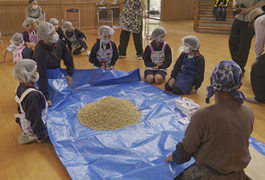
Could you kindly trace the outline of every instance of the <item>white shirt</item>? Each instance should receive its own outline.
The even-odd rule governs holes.
[[[265,38],[265,15],[263,15],[259,17],[255,20],[255,29],[256,39],[255,46],[256,58],[259,58],[262,54],[264,50]]]

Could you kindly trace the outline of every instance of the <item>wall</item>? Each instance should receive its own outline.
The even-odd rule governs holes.
[[[163,21],[170,20],[178,20],[193,19],[194,15],[195,0],[161,0],[161,20],[165,20]]]

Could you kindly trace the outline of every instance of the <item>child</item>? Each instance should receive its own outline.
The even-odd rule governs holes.
[[[18,104],[18,114],[15,115],[16,121],[21,127],[23,131],[20,134],[18,141],[21,144],[25,144],[34,141],[43,142],[47,136],[47,132],[45,123],[45,119],[47,115],[47,104],[46,100],[44,96],[41,92],[37,90],[33,83],[38,81],[39,77],[37,70],[37,66],[34,60],[27,59],[22,59],[15,64],[13,71],[13,77],[20,82],[16,90],[16,94],[15,99]]]
[[[55,18],[51,18],[49,21],[55,28],[56,31],[59,36],[59,37],[61,40],[65,40],[64,34],[61,28],[61,27],[58,26],[59,21]]]
[[[111,27],[104,25],[98,29],[98,34],[99,38],[97,38],[97,41],[94,45],[91,50],[91,53],[89,57],[89,60],[92,64],[93,62],[93,68],[96,69],[100,68],[107,69],[113,69],[116,62],[118,58],[118,53],[116,45],[112,40],[111,42],[111,37],[114,33],[114,31]]]
[[[230,0],[216,0],[215,4],[214,5],[213,13],[216,18],[215,19],[216,22],[220,21],[222,22],[225,21],[226,17],[226,9],[228,5],[229,1]],[[221,21],[220,18],[219,17],[221,16]]]
[[[164,42],[166,34],[167,34],[166,30],[162,27],[158,27],[156,28],[155,28],[151,35],[150,40],[153,40],[152,41],[146,48],[143,55],[143,59],[146,67],[144,72],[144,76],[145,76],[147,82],[151,83],[156,82],[154,83],[158,84],[162,83],[165,78],[167,74],[167,69],[170,65],[172,61],[171,49],[168,44]]]
[[[22,59],[31,59],[31,58],[33,54],[33,49],[32,49],[29,47],[25,46],[25,43],[23,39],[23,35],[19,33],[15,33],[11,38],[10,41],[12,44],[6,48],[12,54],[13,58],[13,64],[16,64],[16,62]],[[6,53],[5,51],[4,53]]]
[[[82,49],[83,50],[87,50],[88,47],[87,46],[85,40],[86,42],[86,37],[81,31],[77,29],[72,27],[72,23],[68,21],[65,21],[62,26],[62,29],[64,33],[65,39],[69,49],[72,53],[73,54],[78,55],[76,54],[81,54]],[[87,51],[87,52],[89,56],[89,51]]]
[[[26,29],[24,30],[26,31],[22,32],[23,38],[26,46],[30,46],[33,50],[35,46],[38,42],[37,34],[36,33],[37,25],[36,21],[32,18],[26,18],[23,23],[22,26],[22,27]]]
[[[196,93],[198,89],[201,85],[203,81],[204,77],[205,62],[204,58],[199,52],[200,43],[198,38],[194,36],[187,36],[182,39],[182,41],[184,45],[184,50],[181,54],[177,60],[171,73],[171,77],[167,83],[165,85],[165,89],[169,91],[171,91],[176,94],[185,94]]]

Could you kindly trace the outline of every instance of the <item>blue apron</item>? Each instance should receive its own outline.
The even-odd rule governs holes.
[[[193,86],[194,86],[196,73],[197,73],[197,66],[195,61],[195,57],[197,53],[197,50],[192,58],[188,58],[188,57],[187,53],[184,57],[183,62],[183,67],[179,73],[178,74],[176,78],[176,83],[173,85],[176,86],[185,94],[190,94],[190,92]]]

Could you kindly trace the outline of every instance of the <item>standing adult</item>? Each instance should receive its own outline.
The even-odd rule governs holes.
[[[46,73],[46,69],[51,69],[60,68],[60,62],[62,58],[67,69],[66,70],[68,75],[66,76],[66,80],[68,80],[69,86],[72,87],[72,78],[74,71],[73,57],[63,41],[59,39],[59,35],[56,32],[54,27],[51,23],[45,22],[43,22],[38,25],[37,32],[38,37],[39,41],[37,45],[35,46],[35,50],[32,59],[36,61],[37,65],[37,70],[39,73],[39,77],[40,75],[38,82],[39,89],[44,95],[45,96],[49,106],[52,106],[52,103],[49,99],[48,85],[48,81]]]
[[[241,180],[246,179],[244,168],[247,166],[251,159],[248,147],[250,135],[253,129],[254,116],[251,107],[243,104],[244,98],[243,92],[236,90],[240,88],[243,74],[241,69],[238,64],[232,61],[227,60],[219,63],[214,68],[211,78],[211,85],[207,87],[208,94],[205,102],[209,103],[209,99],[214,95],[215,99],[215,104],[198,110],[193,115],[185,133],[184,137],[181,142],[176,145],[176,149],[164,162],[172,161],[178,164],[184,163],[190,160],[193,156],[196,162],[195,162],[174,180],[202,179],[213,180]]]
[[[136,51],[137,59],[142,59],[143,54],[142,37],[142,26],[143,28],[142,21],[142,17],[146,15],[145,14],[146,5],[144,0],[124,0],[123,6],[123,10],[121,14],[120,22],[121,26],[120,43],[119,48],[118,46],[119,53],[119,57],[126,57],[126,52],[130,36],[130,33],[134,34],[133,35],[134,43]]]
[[[234,61],[239,64],[244,74],[245,70],[245,66],[247,62],[248,57],[252,39],[254,35],[254,29],[248,26],[249,20],[248,15],[251,11],[264,5],[265,5],[265,0],[233,0],[233,8],[236,9],[237,7],[242,11],[238,14],[237,14],[235,19],[233,22],[230,33],[229,42],[229,47],[231,56],[233,60]],[[242,4],[244,7],[246,8],[242,8]]]
[[[250,25],[254,25],[255,29],[256,39],[255,44],[256,60],[252,63],[251,76],[251,81],[252,89],[254,93],[255,97],[247,98],[246,99],[247,102],[256,103],[265,103],[265,70],[264,72],[265,64],[265,54],[262,55],[263,51],[264,51],[265,35],[265,12],[260,8],[258,8],[254,10],[249,14],[250,24]]]
[[[36,20],[37,23],[41,23],[39,22],[44,21],[43,11],[42,10],[38,5],[37,0],[29,0],[29,5],[31,6],[29,6],[25,9],[26,11],[26,18],[29,17],[30,17]]]

